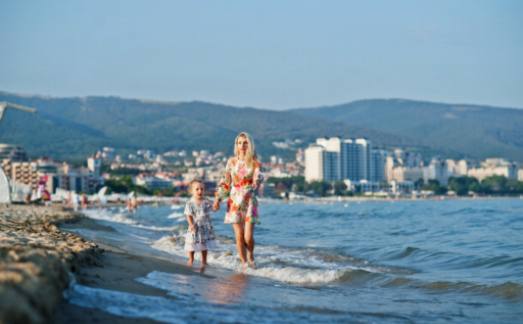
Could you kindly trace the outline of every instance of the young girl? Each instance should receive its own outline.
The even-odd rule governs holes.
[[[188,254],[188,266],[192,267],[194,260],[194,252],[201,252],[201,264],[200,271],[203,272],[207,263],[207,250],[215,245],[215,236],[210,216],[210,212],[212,208],[211,204],[204,196],[205,190],[203,182],[200,180],[193,180],[189,187],[192,197],[186,204],[184,214],[188,222],[188,229],[185,241],[185,250]]]

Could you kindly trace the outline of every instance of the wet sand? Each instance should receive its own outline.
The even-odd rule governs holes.
[[[166,291],[142,284],[134,279],[145,276],[150,272],[154,270],[173,273],[191,274],[195,273],[181,265],[174,264],[168,261],[150,257],[142,256],[137,256],[117,251],[117,249],[107,246],[102,246],[104,250],[103,256],[101,258],[101,265],[85,267],[81,268],[75,275],[77,282],[86,286],[125,292],[150,296],[157,296],[166,297]],[[140,319],[116,316],[97,310],[80,307],[69,303],[64,299],[59,306],[54,316],[54,323],[107,323],[154,323],[149,319]]]
[[[156,271],[188,275],[199,275],[194,271],[181,264],[175,263],[170,260],[160,258],[155,256],[131,254],[116,247],[97,242],[98,246],[103,249],[103,253],[99,258],[99,264],[80,268],[75,274],[76,282],[86,286],[149,296],[167,297],[167,292],[138,282],[134,279],[146,276],[149,272]],[[53,322],[58,323],[128,323],[154,323],[152,319],[123,317],[113,315],[99,310],[80,307],[69,303],[64,298],[55,312]],[[66,227],[77,227],[109,231],[113,229],[99,225],[91,219],[83,218],[74,224]]]

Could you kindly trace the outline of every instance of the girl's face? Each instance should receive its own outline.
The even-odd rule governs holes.
[[[249,147],[249,142],[247,138],[243,136],[238,137],[237,146],[239,152],[246,153]]]
[[[203,184],[198,182],[197,182],[192,185],[192,195],[199,199],[203,198],[205,190]]]

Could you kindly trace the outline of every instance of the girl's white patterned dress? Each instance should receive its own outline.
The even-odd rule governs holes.
[[[208,200],[204,200],[200,203],[195,202],[192,198],[186,203],[184,215],[192,215],[195,227],[195,232],[188,230],[185,236],[185,251],[191,251],[198,252],[207,250],[215,247],[215,235],[211,220],[210,213],[212,209],[212,205]]]

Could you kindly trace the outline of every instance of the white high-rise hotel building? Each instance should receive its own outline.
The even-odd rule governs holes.
[[[310,145],[305,151],[305,178],[308,182],[321,180],[325,181],[348,180],[355,182],[363,180],[375,182],[383,181],[386,178],[384,172],[386,155],[385,151],[373,150],[370,141],[364,138],[352,139],[341,139],[337,137],[332,138],[318,138],[315,144]]]

